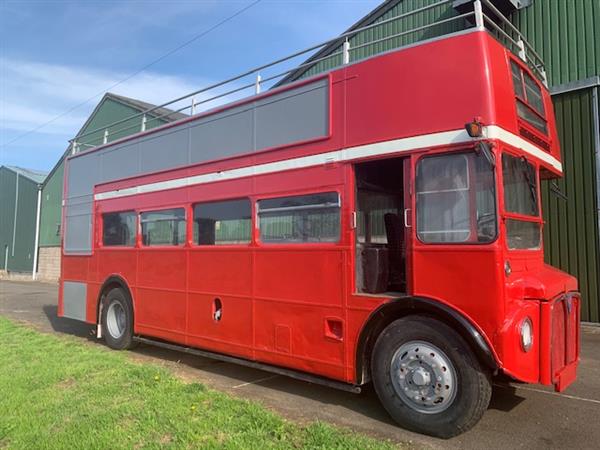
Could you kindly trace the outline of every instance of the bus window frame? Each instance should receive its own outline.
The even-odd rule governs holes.
[[[494,179],[494,203],[496,219],[495,234],[494,238],[488,242],[471,242],[467,241],[457,242],[425,242],[419,237],[417,221],[417,191],[416,187],[417,167],[423,158],[457,154],[477,153],[475,147],[467,147],[461,146],[456,148],[447,148],[428,152],[415,155],[414,163],[412,169],[411,183],[413,192],[411,204],[413,211],[413,215],[411,223],[415,225],[410,227],[414,230],[412,234],[415,242],[422,246],[441,248],[448,246],[453,247],[459,246],[468,247],[473,247],[492,246],[497,243],[501,235],[500,224],[501,219],[500,198],[500,183],[502,179],[498,175],[498,152],[494,152],[496,163],[491,169]],[[477,193],[469,189],[470,202],[472,202]],[[472,171],[473,169],[469,163],[468,170],[469,177],[472,177]],[[473,223],[471,223],[471,233],[478,231],[473,228]],[[471,186],[471,180],[468,185]],[[476,206],[474,210],[476,214]]]
[[[519,60],[509,55],[508,62],[509,66],[510,80],[512,87],[512,93],[515,98],[515,111],[517,120],[520,126],[525,126],[528,131],[535,133],[545,140],[550,139],[549,121],[547,115],[547,109],[546,100],[543,95],[544,91],[544,87],[542,85],[526,66],[522,65]],[[527,74],[537,86],[540,90],[542,98],[542,103],[544,111],[543,115],[540,113],[528,102],[525,81],[525,74]],[[519,102],[527,108],[531,112],[544,122],[546,128],[545,132],[537,128],[528,121],[519,115],[517,102]],[[512,71],[512,66],[513,64],[517,66],[519,70],[522,89],[521,96],[516,91]]]
[[[97,224],[96,230],[97,228],[96,244],[95,248],[92,248],[92,253],[96,249],[120,250],[118,251],[137,249],[138,247],[138,242],[140,226],[140,217],[137,209],[133,208],[131,209],[120,209],[103,211],[99,211],[93,215],[94,222]],[[131,213],[135,214],[134,242],[133,245],[104,245],[104,216],[108,214],[119,214],[121,213]]]
[[[252,246],[256,243],[254,229],[255,229],[254,214],[256,209],[257,209],[255,205],[257,200],[251,196],[238,196],[236,197],[230,197],[206,200],[198,200],[189,204],[189,226],[187,243],[188,242],[191,248],[211,249],[228,248],[247,248]],[[248,200],[250,207],[250,234],[248,242],[242,243],[220,244],[197,244],[194,238],[194,229],[195,219],[194,210],[195,206],[201,204],[227,202],[237,200]]]
[[[531,164],[534,168],[536,180],[536,187],[537,189],[536,196],[538,215],[536,216],[512,212],[507,211],[504,198],[504,170],[500,170],[501,176],[499,187],[501,190],[500,198],[502,203],[500,212],[503,231],[503,245],[504,249],[512,254],[529,254],[532,252],[538,252],[543,251],[544,247],[543,236],[545,222],[543,216],[541,197],[540,171],[541,165],[535,159],[529,158],[523,153],[518,152],[505,146],[504,145],[499,153],[500,166],[502,169],[502,155],[507,154],[516,158],[526,157],[527,162]],[[538,223],[540,230],[540,245],[536,248],[522,248],[520,249],[510,248],[508,244],[508,233],[506,229],[506,220],[515,220]]]
[[[314,188],[272,193],[253,197],[253,225],[255,244],[262,248],[281,248],[286,247],[300,248],[303,246],[309,246],[312,248],[346,246],[344,234],[345,230],[344,211],[344,187],[337,186],[324,186],[319,189]],[[309,195],[325,194],[323,193],[336,193],[338,197],[339,225],[339,233],[336,241],[310,242],[277,242],[273,243],[263,241],[260,236],[260,218],[259,201],[287,197],[295,197]]]
[[[137,214],[137,221],[138,225],[137,230],[137,241],[136,239],[137,248],[142,249],[152,249],[156,250],[177,249],[185,248],[189,247],[189,210],[187,204],[183,205],[179,203],[178,204],[169,206],[160,206],[147,208],[136,210]],[[184,241],[182,243],[175,245],[159,244],[161,245],[147,245],[143,243],[142,224],[141,214],[145,213],[158,212],[168,210],[172,210],[174,209],[183,209],[184,213],[185,230],[186,234]]]

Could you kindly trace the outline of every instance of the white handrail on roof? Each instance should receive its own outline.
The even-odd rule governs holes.
[[[72,153],[77,153],[79,148],[101,146],[97,141],[105,143],[108,137],[108,130],[115,126],[142,117],[141,130],[146,131],[148,121],[157,121],[178,112],[189,110],[192,115],[197,114],[199,106],[252,89],[254,95],[259,94],[265,85],[290,74],[309,69],[320,62],[339,58],[339,62],[323,72],[334,70],[341,65],[349,64],[351,52],[367,46],[402,37],[437,26],[474,17],[473,23],[464,20],[465,28],[484,29],[486,23],[507,43],[507,48],[519,55],[545,83],[545,74],[543,61],[515,26],[505,17],[487,0],[474,0],[473,11],[443,19],[435,20],[429,24],[416,27],[382,38],[376,39],[351,47],[351,38],[364,31],[429,11],[452,2],[454,0],[442,0],[423,7],[346,32],[336,37],[249,70],[237,75],[156,106],[80,135],[70,140],[72,147]],[[339,43],[341,49],[321,57],[311,58],[302,63],[267,77],[261,75],[266,69],[270,69],[297,58],[335,43]],[[506,32],[482,11],[482,3],[504,24],[511,30]],[[190,99],[185,106],[167,112],[161,115],[156,113],[159,109]],[[132,129],[141,129],[139,123],[109,131],[114,136]],[[253,76],[251,81],[240,86],[234,84],[239,81]],[[219,88],[233,84],[232,88],[224,92],[219,92]],[[200,94],[209,96],[199,101],[194,100]],[[448,36],[458,32],[450,32],[439,36]],[[396,49],[415,44],[399,45]],[[527,55],[533,55],[532,61],[528,61]],[[519,37],[515,40],[510,34],[515,34]],[[417,39],[416,42],[426,39]]]

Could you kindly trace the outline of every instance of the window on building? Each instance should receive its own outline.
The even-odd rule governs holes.
[[[497,234],[497,220],[494,170],[482,153],[468,153],[426,157],[420,160],[417,167],[416,183],[417,203],[417,235],[423,243],[488,243],[493,241]]]
[[[299,243],[338,242],[340,235],[340,209],[341,205],[339,194],[335,192],[324,193],[267,199],[258,202],[258,210],[260,238],[263,243]]]
[[[517,112],[519,117],[543,133],[547,135],[547,126],[544,106],[542,92],[539,84],[525,71],[514,61],[511,60],[511,71],[514,89],[517,105]]]
[[[173,209],[145,212],[140,215],[142,235],[142,244],[148,246],[160,246],[181,245],[185,243],[186,235],[186,230],[185,211],[183,207]]]
[[[249,198],[214,202],[201,203],[194,205],[194,242],[200,245],[221,245],[248,244],[251,240],[251,206]]]
[[[103,246],[134,246],[135,244],[136,229],[137,217],[135,212],[131,211],[125,212],[107,213],[102,215],[103,231]]]

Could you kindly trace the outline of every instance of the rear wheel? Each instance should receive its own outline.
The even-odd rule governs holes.
[[[487,408],[491,397],[491,385],[489,373],[480,363],[464,340],[453,329],[441,322],[425,316],[413,316],[397,320],[388,326],[377,339],[372,356],[372,377],[375,389],[383,405],[395,421],[405,428],[422,433],[444,438],[452,437],[468,430],[478,422]]]
[[[113,288],[108,292],[103,301],[101,322],[102,326],[102,331],[105,341],[110,348],[121,350],[132,348],[135,343],[133,340],[133,310],[130,298],[121,288]]]

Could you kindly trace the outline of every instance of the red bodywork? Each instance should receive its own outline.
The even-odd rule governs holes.
[[[95,201],[94,248],[92,256],[63,256],[61,288],[64,281],[87,282],[87,323],[97,323],[101,285],[113,274],[122,278],[130,289],[135,311],[134,333],[308,372],[357,385],[364,381],[359,371],[363,358],[358,344],[368,318],[378,307],[394,299],[385,295],[355,294],[355,231],[351,218],[355,207],[354,168],[352,162],[334,162],[324,165],[105,200]],[[547,137],[517,118],[509,61],[517,59],[486,32],[475,31],[374,57],[329,73],[331,98],[330,137],[244,156],[116,181],[95,187],[98,194],[128,187],[328,152],[345,148],[463,129],[465,123],[477,117],[484,125],[499,127],[517,136],[537,136],[548,147],[539,151],[560,162],[560,153],[549,93],[543,89],[549,131]],[[521,381],[554,385],[562,390],[574,380],[578,357],[578,299],[576,279],[543,263],[543,250],[509,251],[505,242],[504,215],[501,173],[498,169],[497,189],[499,221],[498,239],[487,245],[426,245],[418,241],[413,228],[408,228],[407,294],[434,300],[461,314],[481,334],[490,349],[498,369]],[[253,239],[249,245],[200,246],[192,244],[192,222],[188,221],[188,240],[183,247],[142,247],[139,236],[135,248],[102,247],[101,214],[114,211],[185,207],[190,218],[193,204],[199,201],[250,197],[255,218],[257,199],[323,191],[339,191],[342,206],[340,243],[296,245],[263,245],[253,221]],[[466,144],[449,141],[402,152],[410,192],[416,162],[422,155],[468,148]],[[534,346],[527,354],[520,347],[518,325],[526,315],[533,321]],[[500,153],[507,150],[521,156],[524,151],[503,139],[490,138],[500,168]],[[547,174],[562,175],[556,166],[528,153],[527,158]],[[216,296],[223,303],[223,320],[214,322],[211,309]],[[414,197],[406,218],[414,223]],[[505,261],[511,262],[512,274],[505,275]],[[62,294],[59,300],[59,316],[62,312]]]

